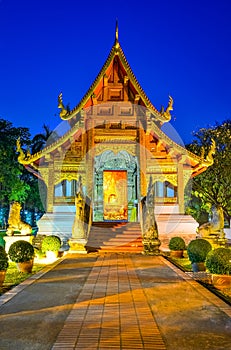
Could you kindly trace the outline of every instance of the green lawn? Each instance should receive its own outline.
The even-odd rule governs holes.
[[[188,272],[192,271],[191,263],[187,257],[181,258],[177,258],[169,257],[167,258],[171,261],[181,269],[186,272]]]
[[[36,263],[34,264],[33,268],[32,273],[25,273],[18,271],[16,264],[17,263],[10,262],[6,274],[4,282],[2,288],[0,288],[0,295],[1,295],[12,288],[19,284],[28,278],[32,275],[35,274],[44,268],[47,265]]]

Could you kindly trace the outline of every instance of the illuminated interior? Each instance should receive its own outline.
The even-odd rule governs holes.
[[[104,220],[127,220],[128,216],[127,185],[127,171],[109,171],[107,170],[103,172],[103,182],[104,204]]]

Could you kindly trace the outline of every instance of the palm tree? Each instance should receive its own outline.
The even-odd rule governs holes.
[[[44,133],[42,133],[36,134],[32,140],[31,153],[34,154],[40,151],[46,146],[48,146],[57,140],[59,137],[56,131],[52,131],[46,124],[43,125]]]

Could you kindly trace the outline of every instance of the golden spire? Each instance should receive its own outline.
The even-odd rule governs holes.
[[[117,49],[119,45],[118,34],[118,21],[116,18],[116,23],[115,38],[115,45]]]

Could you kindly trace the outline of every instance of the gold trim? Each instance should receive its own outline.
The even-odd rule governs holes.
[[[17,140],[17,152],[19,152],[18,160],[20,164],[30,164],[40,159],[45,156],[48,156],[51,152],[55,150],[59,147],[65,142],[69,140],[71,136],[75,134],[77,132],[82,132],[82,127],[81,129],[82,124],[82,120],[80,120],[68,131],[61,137],[56,141],[42,150],[32,155],[30,154],[25,155],[21,147],[20,143],[20,139]]]
[[[159,112],[154,106],[151,102],[138,82],[130,66],[120,45],[117,39],[115,42],[101,70],[92,84],[89,89],[83,97],[79,104],[70,111],[60,117],[64,120],[68,120],[77,115],[94,93],[94,91],[101,79],[103,79],[105,75],[108,68],[113,60],[115,56],[118,56],[127,74],[127,78],[131,81],[138,94],[142,99],[145,105],[154,115],[155,119],[161,122],[162,124],[169,121],[171,118],[169,111],[170,111],[171,104],[169,103],[168,107],[164,113]]]

